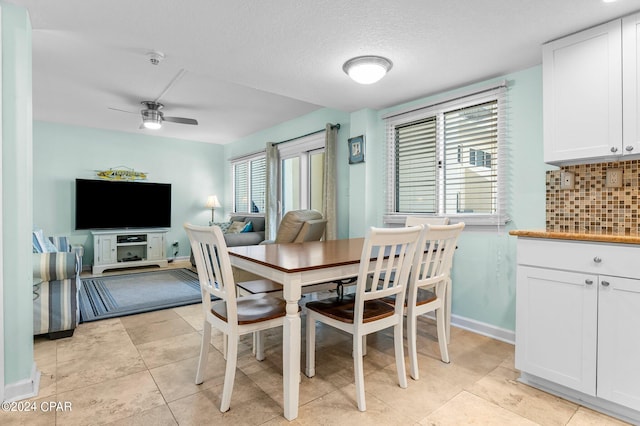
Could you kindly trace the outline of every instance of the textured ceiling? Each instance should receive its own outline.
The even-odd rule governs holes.
[[[640,0],[619,0],[615,3],[604,3],[600,0],[406,0],[392,1],[362,0],[238,0],[234,1],[116,0],[104,1],[70,0],[8,0],[29,9],[33,30],[33,119],[215,143],[226,143],[324,107],[350,112],[365,108],[379,109],[540,64],[542,43],[640,9]],[[143,100],[155,100],[182,68],[187,72],[161,99],[166,115],[195,118],[200,126],[165,123],[160,131],[139,130],[140,116],[108,109],[115,108],[137,112]],[[362,86],[351,81],[342,71],[342,64],[351,57],[367,54],[383,55],[394,62],[392,71],[376,85]],[[158,66],[151,65],[146,54],[155,48],[167,56]]]

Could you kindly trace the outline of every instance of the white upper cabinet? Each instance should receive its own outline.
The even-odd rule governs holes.
[[[623,72],[623,135],[624,155],[635,154],[640,154],[640,13],[623,18],[622,22]]]
[[[624,152],[622,140],[623,119],[622,114],[622,20],[616,20],[543,45],[543,82],[544,156],[545,162],[555,164],[570,162],[584,159],[617,156]],[[637,100],[634,95],[634,106]]]

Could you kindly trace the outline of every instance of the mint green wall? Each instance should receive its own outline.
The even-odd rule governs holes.
[[[31,95],[31,26],[25,9],[0,3],[2,38],[2,202],[2,290],[4,333],[4,386],[18,386],[23,390],[31,378],[33,360],[33,320],[31,248],[32,200],[32,143],[31,124],[32,118]]]
[[[340,131],[340,148],[338,156],[339,190],[339,238],[363,236],[368,226],[383,226],[383,216],[386,210],[386,125],[380,117],[387,113],[413,106],[434,102],[461,91],[503,79],[508,81],[507,129],[509,146],[508,185],[510,223],[500,227],[467,228],[460,239],[453,270],[453,314],[510,331],[515,330],[515,267],[516,261],[515,238],[508,235],[509,229],[545,228],[545,171],[549,168],[543,163],[542,126],[542,75],[540,65],[495,79],[399,105],[380,111],[365,109],[348,114],[324,109],[250,136],[224,147],[227,158],[262,150],[265,142],[289,139],[323,127],[325,121],[340,122],[343,126]],[[347,138],[365,134],[366,146],[366,163],[348,165]],[[228,212],[231,207],[230,184],[227,189],[223,203]],[[230,170],[227,162],[225,174],[230,177]]]
[[[350,114],[332,109],[324,108],[293,120],[288,121],[268,129],[253,134],[225,146],[225,174],[230,180],[231,174],[231,168],[228,159],[262,150],[264,150],[267,142],[278,142],[298,137],[319,130],[324,129],[327,123],[335,124],[339,123],[341,127],[338,133],[337,150],[338,197],[337,201],[338,219],[338,238],[347,238],[349,230],[349,198],[348,185],[349,173],[347,151],[347,140],[349,136]],[[226,217],[232,212],[232,183],[229,179],[226,186],[224,196],[220,198]]]
[[[172,227],[167,236],[167,255],[170,259],[173,255],[171,244],[176,239],[179,243],[179,256],[188,256],[190,252],[188,240],[181,225],[187,221],[205,226],[210,219],[211,212],[204,207],[207,195],[224,193],[224,168],[223,147],[219,145],[146,135],[119,132],[44,122],[34,122],[34,224],[44,230],[45,235],[69,235],[73,244],[83,244],[85,249],[84,264],[91,265],[93,257],[92,242],[89,231],[75,231],[75,212],[74,187],[76,178],[93,178],[96,171],[121,166],[148,173],[148,182],[172,183]],[[113,206],[113,208],[126,208],[126,206]]]
[[[516,239],[507,234],[510,229],[545,228],[545,171],[549,168],[543,162],[542,107],[542,73],[540,65],[489,81],[459,89],[465,91],[476,86],[504,79],[508,80],[507,129],[507,138],[509,146],[508,179],[507,185],[509,201],[508,208],[511,222],[502,227],[472,228],[465,229],[459,241],[452,272],[453,286],[453,314],[508,330],[515,330]],[[421,99],[381,111],[380,115],[415,105],[434,101],[455,94],[455,90],[428,98]],[[385,131],[382,123],[379,132]]]

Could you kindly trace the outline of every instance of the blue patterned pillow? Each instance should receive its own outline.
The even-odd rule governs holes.
[[[251,221],[248,221],[240,232],[243,233],[249,232],[253,232],[253,226]]]
[[[228,230],[231,225],[231,222],[210,222],[210,226],[216,226],[220,227],[222,232],[226,234]]]
[[[49,239],[45,238],[42,229],[34,229],[32,233],[32,244],[34,253],[49,253],[58,252],[58,250],[55,246]]]

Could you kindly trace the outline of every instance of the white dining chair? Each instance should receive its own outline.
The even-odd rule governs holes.
[[[403,305],[393,306],[381,300],[394,295],[403,301],[412,261],[423,225],[414,227],[400,228],[370,228],[366,235],[360,262],[355,294],[347,295],[307,303],[306,344],[306,375],[312,378],[315,374],[315,358],[316,320],[351,334],[353,338],[353,355],[357,402],[358,410],[366,411],[364,384],[363,354],[366,335],[388,328],[393,326],[396,366],[399,384],[402,389],[407,387],[406,373],[404,359],[403,331]],[[375,259],[372,266],[371,259]]]
[[[405,226],[415,226],[420,224],[427,225],[449,225],[449,217],[433,216],[407,216],[405,222]]]
[[[233,276],[226,244],[220,227],[197,226],[186,223],[184,227],[189,239],[196,263],[201,290],[204,321],[200,354],[197,368],[195,384],[203,384],[210,343],[212,326],[223,332],[228,341],[223,350],[226,356],[226,368],[220,409],[221,413],[229,410],[235,377],[239,336],[246,334],[282,326],[286,313],[284,300],[263,294],[240,297],[236,297],[236,286]],[[260,361],[265,355],[260,344],[256,356]],[[212,302],[211,295],[219,299]]]
[[[407,216],[405,222],[405,226],[414,226],[419,224],[428,225],[449,225],[449,217],[433,216]],[[448,345],[450,342],[450,319],[451,313],[452,291],[451,281],[447,284],[443,303],[445,306],[445,321],[446,341]]]
[[[410,375],[415,380],[419,379],[417,352],[417,318],[426,313],[436,311],[436,328],[442,362],[449,363],[446,333],[445,306],[445,296],[447,287],[450,283],[451,266],[458,238],[464,227],[464,222],[453,225],[426,225],[421,235],[412,266],[409,283],[404,305],[407,318],[407,338],[409,351],[410,369]],[[391,297],[384,299],[396,307],[398,298]]]

